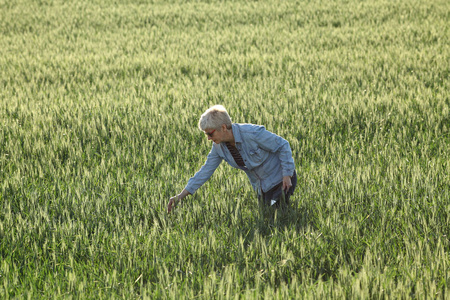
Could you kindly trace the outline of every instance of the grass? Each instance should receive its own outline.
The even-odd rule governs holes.
[[[450,259],[449,50],[448,27],[449,4],[444,0],[370,1],[191,1],[0,1],[0,298],[347,298],[449,298]],[[212,104],[224,104],[235,122],[257,123],[288,139],[293,150],[299,181],[289,211],[261,213],[246,176],[223,163],[203,187],[171,215],[165,213],[168,198],[179,192],[202,164],[211,146],[196,126],[200,114]]]

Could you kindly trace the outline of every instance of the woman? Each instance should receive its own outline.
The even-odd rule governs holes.
[[[260,200],[266,205],[278,208],[284,198],[285,205],[289,203],[289,197],[293,194],[297,181],[294,161],[289,143],[279,136],[268,131],[262,126],[250,124],[233,124],[225,108],[219,104],[208,109],[200,118],[198,126],[214,143],[205,163],[201,168],[188,182],[183,191],[179,194],[170,198],[168,205],[168,214],[183,199],[188,195],[192,194],[209,179],[223,159],[233,167],[243,170],[247,175]]]

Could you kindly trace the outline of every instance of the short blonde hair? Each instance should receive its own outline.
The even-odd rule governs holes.
[[[216,129],[216,130],[220,129],[224,123],[227,127],[227,128],[231,129],[232,122],[230,117],[226,109],[221,105],[214,105],[204,112],[201,116],[199,121],[198,126],[200,130],[212,129]]]

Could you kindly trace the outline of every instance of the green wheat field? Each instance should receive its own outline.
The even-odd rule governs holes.
[[[0,298],[118,299],[450,299],[450,44],[449,37],[450,3],[446,0],[202,1],[84,0],[0,0]],[[223,163],[209,181],[170,215],[166,212],[168,199],[181,191],[191,176],[202,166],[212,145],[196,125],[201,114],[213,104],[223,104],[235,122],[260,124],[289,140],[298,172],[298,184],[289,208],[279,211],[261,210],[246,175]]]

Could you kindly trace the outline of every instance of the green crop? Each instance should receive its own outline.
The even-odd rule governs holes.
[[[104,1],[0,0],[0,299],[16,298],[235,299],[305,298],[322,299],[448,298],[450,294],[450,119],[449,40],[448,25],[450,5],[446,0],[365,1],[349,0],[311,1],[172,1],[109,0]],[[199,116],[214,103],[226,106],[234,122],[260,124],[289,140],[298,172],[298,185],[288,210],[262,211],[245,175],[223,163],[201,189],[168,215],[166,211],[169,198],[180,192],[193,174],[202,166],[211,146],[197,126]]]

